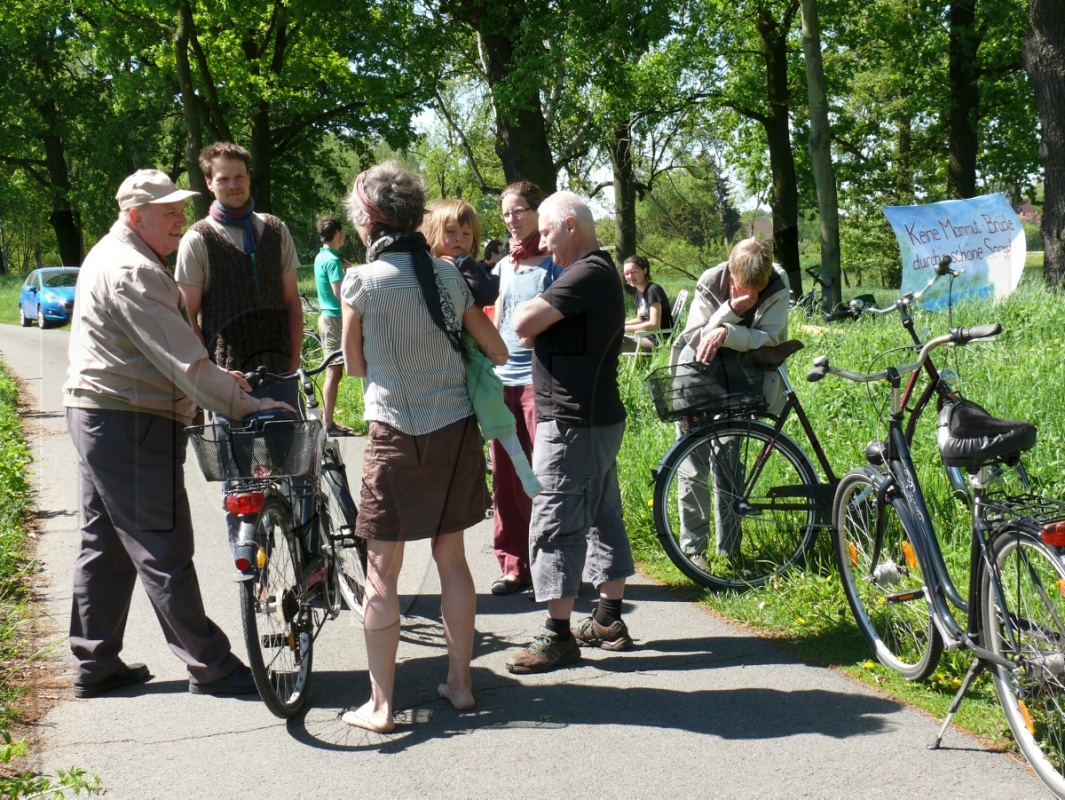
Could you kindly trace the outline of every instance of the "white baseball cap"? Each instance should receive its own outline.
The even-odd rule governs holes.
[[[166,173],[154,169],[143,169],[134,173],[123,181],[116,194],[119,208],[123,210],[148,204],[177,202],[198,194],[194,191],[179,189]]]

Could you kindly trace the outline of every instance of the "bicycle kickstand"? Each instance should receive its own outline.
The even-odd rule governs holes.
[[[972,683],[979,674],[988,668],[983,659],[975,658],[968,671],[948,711],[947,715],[933,743],[929,745],[929,749],[939,749],[942,740],[953,716],[959,707],[965,694]]]

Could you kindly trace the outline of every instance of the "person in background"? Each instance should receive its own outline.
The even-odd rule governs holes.
[[[626,283],[634,289],[637,314],[635,318],[626,321],[625,330],[627,334],[643,331],[647,332],[673,329],[672,311],[666,293],[662,287],[651,281],[650,263],[643,256],[633,255],[626,259],[623,265],[623,273]],[[658,346],[658,338],[653,334],[649,336],[626,336],[622,347],[624,352],[635,352],[637,348],[651,350]]]
[[[513,327],[513,316],[518,306],[542,293],[562,272],[541,245],[537,210],[544,195],[537,185],[520,180],[506,187],[501,196],[502,218],[510,233],[510,252],[498,262],[496,270],[501,284],[493,318],[508,349],[507,363],[496,370],[504,386],[504,400],[513,413],[517,424],[516,432],[527,459],[531,461],[537,424],[533,385],[532,352],[521,343]],[[505,448],[497,441],[492,441],[490,451],[493,474],[493,548],[502,573],[491,585],[492,594],[503,595],[525,591],[532,586],[529,559],[529,530],[531,514],[531,500]]]
[[[191,693],[218,695],[250,694],[256,691],[250,670],[233,654],[228,638],[206,614],[193,561],[194,536],[184,474],[188,427],[200,406],[237,418],[261,410],[290,407],[275,400],[250,397],[242,374],[215,366],[190,324],[190,316],[165,260],[177,247],[185,224],[184,202],[196,192],[179,189],[165,173],[149,169],[136,172],[122,183],[116,196],[121,213],[109,232],[88,253],[79,274],[64,394],[67,426],[77,452],[81,479],[81,540],[75,564],[69,641],[75,662],[74,694],[87,699],[151,679],[145,664],[125,664],[120,657],[133,590],[139,577],[172,651],[187,665]]]
[[[771,261],[767,242],[749,237],[734,245],[728,260],[704,272],[697,283],[685,330],[676,338],[670,352],[670,365],[697,362],[710,363],[722,349],[743,352],[787,341],[789,287],[786,272]],[[709,526],[706,495],[707,477],[712,467],[714,486],[732,487],[739,477],[738,443],[724,438],[713,457],[713,465],[706,463],[711,459],[693,456],[686,460],[687,471],[678,482],[682,550],[697,567],[708,571]],[[741,520],[722,493],[715,493],[715,551],[740,569]],[[777,370],[766,370],[764,389],[771,413],[779,413],[784,403],[783,387]]]
[[[448,261],[433,258],[420,229],[425,209],[424,183],[393,161],[363,171],[356,179],[347,203],[352,223],[367,248],[367,265],[347,271],[342,287],[344,355],[348,373],[364,378],[365,416],[369,427],[356,534],[367,538],[368,558],[364,629],[371,686],[371,699],[341,715],[345,723],[380,733],[394,730],[393,693],[401,620],[397,585],[406,542],[429,538],[441,585],[441,610],[448,652],[448,673],[437,692],[459,711],[475,707],[470,670],[475,630],[476,596],[464,549],[464,529],[482,520],[488,503],[483,444],[466,384],[464,328],[494,363],[503,363],[507,352],[493,325],[476,305],[458,269]]]
[[[534,348],[533,375],[537,416],[533,466],[544,490],[532,501],[531,566],[536,601],[547,601],[548,613],[544,631],[506,661],[507,670],[516,674],[545,672],[580,660],[580,645],[619,651],[634,645],[621,611],[626,579],[636,573],[623,518],[617,463],[627,417],[617,384],[617,370],[624,323],[624,292],[611,256],[598,246],[594,219],[587,204],[571,192],[557,192],[541,203],[538,226],[543,243],[555,263],[565,270],[543,293],[519,306],[513,317],[514,329],[525,346]],[[598,602],[591,615],[570,629],[570,617],[585,573],[598,592]]]
[[[322,246],[314,261],[314,272],[320,311],[318,321],[318,327],[324,354],[329,354],[341,348],[342,319],[339,295],[344,273],[344,263],[339,251],[345,244],[345,234],[341,221],[335,216],[327,215],[318,220],[317,229]],[[351,436],[354,432],[345,426],[336,423],[334,416],[339,387],[343,374],[343,364],[336,364],[326,369],[322,389],[323,422],[328,435],[336,437]]]

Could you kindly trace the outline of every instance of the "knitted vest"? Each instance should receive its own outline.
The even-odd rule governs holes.
[[[265,223],[254,260],[224,234],[217,231],[208,219],[202,220],[191,228],[201,235],[207,248],[210,286],[202,295],[200,315],[205,344],[212,360],[222,368],[250,371],[262,365],[274,373],[287,371],[290,353],[289,330],[283,296],[281,253],[281,221],[275,217],[265,214],[260,216]]]

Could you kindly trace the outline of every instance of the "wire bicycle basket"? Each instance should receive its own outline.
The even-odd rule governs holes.
[[[206,481],[223,481],[258,478],[267,479],[304,476],[317,471],[321,458],[321,423],[317,419],[267,422],[259,428],[235,428],[223,422],[187,428],[202,473]]]
[[[690,417],[727,413],[761,412],[768,406],[763,387],[765,372],[763,368],[744,363],[739,356],[728,351],[719,351],[716,357],[708,363],[694,362],[671,365],[653,370],[647,377],[646,382],[657,414],[662,421],[671,421]]]

